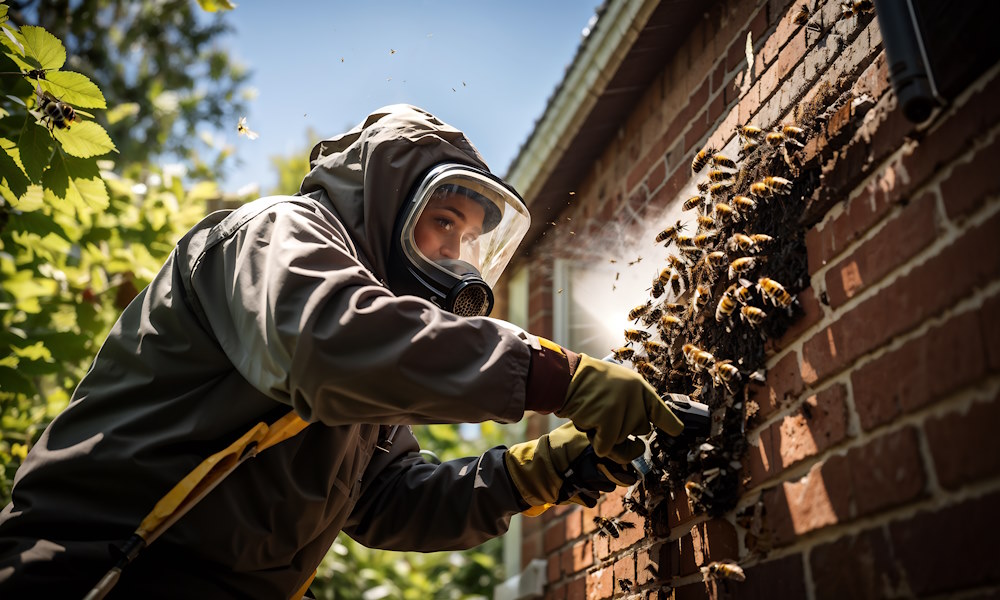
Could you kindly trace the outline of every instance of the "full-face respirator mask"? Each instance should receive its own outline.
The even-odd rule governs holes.
[[[456,163],[443,163],[432,168],[416,184],[397,217],[389,260],[389,286],[395,293],[416,295],[427,299],[444,309],[461,316],[487,316],[495,303],[492,289],[530,226],[530,217],[522,199],[509,185],[487,171]]]

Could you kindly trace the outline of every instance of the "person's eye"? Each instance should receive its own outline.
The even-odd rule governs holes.
[[[436,221],[439,227],[445,231],[450,231],[454,226],[454,222],[447,218],[441,217],[437,217]]]

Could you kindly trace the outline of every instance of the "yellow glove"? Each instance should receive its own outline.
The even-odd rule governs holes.
[[[609,457],[618,463],[625,464],[642,454],[645,448],[643,442],[633,437],[651,433],[650,423],[673,436],[680,435],[684,425],[661,399],[655,389],[638,373],[619,364],[593,358],[580,353],[578,363],[569,384],[565,404],[554,414],[571,419],[578,430],[585,431],[598,457]]]
[[[575,428],[572,423],[567,423],[535,440],[514,445],[505,453],[505,463],[512,480],[525,502],[534,507],[550,504],[562,504],[573,503],[591,507],[595,505],[600,493],[611,491],[617,486],[626,486],[635,483],[636,479],[630,468],[596,456],[590,446],[587,436]]]

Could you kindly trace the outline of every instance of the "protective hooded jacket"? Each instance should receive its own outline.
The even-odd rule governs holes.
[[[159,498],[202,459],[232,442],[258,421],[272,422],[291,408],[313,425],[243,465],[126,568],[112,597],[288,597],[312,572],[341,530],[371,548],[427,551],[470,547],[506,531],[510,516],[524,507],[503,466],[502,446],[477,457],[434,465],[423,462],[409,428],[401,426],[387,453],[378,451],[390,424],[518,421],[524,409],[530,350],[512,332],[488,318],[458,318],[415,296],[395,296],[384,284],[394,218],[416,177],[438,162],[456,161],[485,169],[482,159],[462,133],[417,108],[399,105],[380,109],[349,133],[318,143],[312,154],[313,168],[296,196],[269,197],[208,216],[183,238],[151,284],[125,309],[65,411],[53,420],[16,475],[12,502],[0,515],[0,597],[81,597],[113,563],[107,547],[125,540]]]

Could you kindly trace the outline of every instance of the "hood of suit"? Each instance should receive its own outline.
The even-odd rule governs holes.
[[[313,148],[310,157],[311,171],[303,180],[299,193],[303,195],[320,192],[334,209],[349,232],[363,261],[383,281],[387,280],[389,255],[396,218],[415,183],[432,167],[442,162],[454,162],[489,170],[483,158],[462,132],[424,110],[410,105],[400,104],[384,107],[372,112],[362,123],[345,133],[319,142]]]

